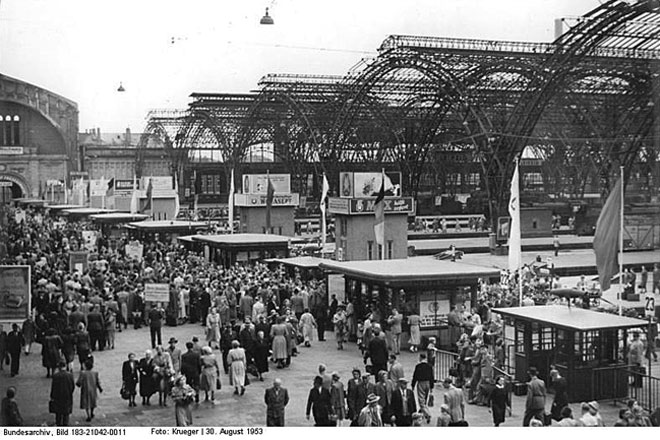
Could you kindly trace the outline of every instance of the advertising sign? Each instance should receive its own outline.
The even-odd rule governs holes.
[[[450,303],[449,299],[434,299],[432,300],[420,300],[420,315],[421,321],[420,323],[421,327],[432,327],[440,325],[440,321],[446,317],[450,310]]]
[[[235,194],[234,206],[251,207],[266,206],[266,202],[267,196],[264,194]],[[283,206],[299,206],[299,194],[295,193],[279,194],[276,192],[273,197],[272,207]]]
[[[510,217],[498,217],[497,238],[497,242],[504,242],[508,240],[510,232]]]
[[[81,274],[87,269],[88,265],[88,251],[69,251],[70,259],[70,272],[72,273],[76,271],[80,272]]]
[[[31,268],[28,266],[0,266],[0,321],[22,321],[28,318],[31,308]]]
[[[145,283],[145,301],[159,302],[164,303],[168,303],[170,299],[169,292],[169,284],[165,283]]]
[[[107,189],[108,184],[108,180],[104,179],[94,179],[89,181],[90,192],[90,196],[101,197],[105,196],[108,188]]]
[[[335,214],[349,214],[350,212],[349,199],[345,198],[330,197],[328,200],[328,212]]]
[[[117,194],[121,193],[122,194],[128,194],[132,193],[133,189],[133,180],[121,180],[115,179],[114,184],[114,193]]]
[[[278,194],[291,194],[290,174],[247,174],[242,176],[242,194],[267,194],[268,181],[269,177],[277,197]]]
[[[354,197],[358,198],[363,197],[376,197],[380,189],[382,182],[382,172],[342,172],[340,175],[340,197]],[[385,196],[401,197],[401,173],[397,172],[387,172],[385,175]]]
[[[0,147],[0,155],[21,155],[25,152],[24,151],[22,146],[4,146]]]

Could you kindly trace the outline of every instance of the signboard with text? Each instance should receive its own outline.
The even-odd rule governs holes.
[[[145,297],[145,301],[159,302],[164,303],[168,303],[170,299],[169,292],[169,284],[165,283],[145,283],[144,287]]]
[[[0,155],[21,155],[25,152],[22,146],[1,146],[0,149]]]
[[[30,266],[0,266],[0,321],[22,321],[28,318],[31,308],[31,270]]]
[[[329,212],[335,214],[359,215],[366,214],[374,215],[375,198],[344,199],[345,202],[337,198],[329,198],[328,207]],[[409,215],[414,213],[414,200],[409,197],[403,198],[384,198],[384,213],[389,214],[399,213]]]
[[[140,242],[136,241],[132,241],[125,245],[125,252],[127,257],[133,259],[140,261],[142,261],[143,257],[143,252],[144,246]]]
[[[87,269],[88,265],[88,251],[70,251],[69,254],[70,272],[72,273],[76,271],[80,272],[81,274]]]
[[[267,196],[264,194],[236,194],[234,201],[235,206],[246,207],[253,207],[266,206],[266,200]],[[283,194],[279,194],[276,192],[273,197],[272,207],[285,206],[299,206],[299,194],[295,193]]]

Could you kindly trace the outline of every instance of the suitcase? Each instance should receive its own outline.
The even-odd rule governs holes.
[[[513,394],[517,396],[525,396],[527,393],[527,383],[524,383],[518,382],[513,384]]]

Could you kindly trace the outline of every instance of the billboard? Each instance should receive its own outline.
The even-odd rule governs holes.
[[[22,321],[28,318],[31,308],[31,270],[30,266],[0,266],[0,321]]]
[[[234,206],[247,207],[256,207],[261,206],[265,207],[267,204],[267,198],[266,194],[235,194]],[[299,194],[295,193],[279,194],[275,192],[272,203],[272,207],[285,206],[299,206]]]
[[[268,181],[269,177],[274,188],[275,194],[291,194],[291,189],[290,174],[247,174],[242,176],[242,194],[266,194],[267,192]]]
[[[169,284],[165,283],[145,283],[144,288],[145,297],[145,301],[168,303],[170,299],[169,292]]]
[[[328,203],[328,212],[335,214],[347,214],[351,215],[374,214],[375,197],[371,198],[361,198],[343,199],[330,197]],[[405,213],[409,215],[415,212],[414,200],[408,196],[403,198],[384,198],[384,213],[399,213],[401,214]]]
[[[365,197],[376,197],[380,190],[382,179],[382,172],[340,172],[340,197],[345,197],[349,198],[354,197],[358,198]],[[385,172],[385,196],[401,197],[401,172]]]

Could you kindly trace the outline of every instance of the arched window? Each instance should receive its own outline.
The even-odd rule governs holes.
[[[20,145],[20,116],[16,115],[14,115],[13,120],[13,141],[12,145]]]
[[[3,146],[7,144],[6,139],[6,129],[5,125],[4,118],[1,114],[0,116],[0,145],[4,145]]]
[[[7,115],[4,117],[3,124],[2,122],[3,129],[2,144],[5,145],[11,145],[12,136],[11,123],[11,116]]]

